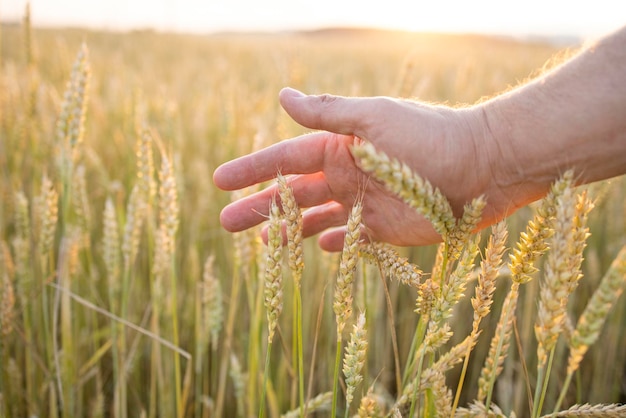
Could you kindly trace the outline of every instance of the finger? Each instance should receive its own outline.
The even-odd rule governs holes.
[[[333,132],[346,135],[355,135],[367,139],[368,124],[373,118],[375,110],[376,98],[350,98],[326,94],[322,95],[306,95],[296,90],[289,88],[283,88],[279,95],[280,103],[288,114],[297,122],[304,126],[309,128]]]
[[[306,238],[317,234],[323,232],[318,241],[321,248],[326,251],[335,252],[342,251],[346,228],[348,213],[342,205],[336,202],[329,202],[329,203],[312,208],[304,212],[303,217],[303,237]],[[262,241],[267,244],[267,235],[268,227],[264,226],[261,232]],[[369,242],[368,235],[363,226],[361,236],[362,242]]]
[[[284,174],[305,174],[317,172],[322,170],[324,162],[326,147],[329,141],[341,141],[354,142],[352,137],[335,135],[325,132],[318,132],[283,141],[256,152],[225,163],[218,167],[214,172],[213,179],[216,186],[224,190],[235,190],[265,181],[274,178],[278,170]]]
[[[315,235],[329,228],[345,225],[348,218],[348,212],[342,204],[332,201],[325,204],[316,206],[306,210],[303,214],[303,236],[308,237]]]
[[[348,217],[348,213],[341,204],[334,202],[328,202],[328,203],[310,208],[303,213],[303,227],[302,234],[305,239],[328,229],[340,226],[345,226]],[[265,243],[267,243],[267,233],[268,227],[264,226],[261,231],[261,235]]]
[[[243,198],[224,207],[220,215],[220,222],[225,229],[231,232],[238,232],[249,228],[259,224],[267,219],[269,203],[274,195],[279,201],[278,191],[276,185],[272,185],[266,189]],[[326,203],[332,198],[332,193],[328,186],[326,179],[323,173],[319,172],[313,174],[298,176],[293,179],[290,179],[289,183],[294,193],[294,197],[299,207],[305,208]]]

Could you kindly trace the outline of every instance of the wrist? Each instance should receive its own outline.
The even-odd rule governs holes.
[[[517,128],[523,115],[508,115],[506,106],[502,106],[500,102],[495,100],[482,103],[467,109],[466,117],[471,128],[471,133],[477,155],[477,169],[480,173],[482,193],[496,210],[508,216],[518,209],[543,196],[548,189],[550,181],[534,177],[532,162],[526,159],[533,153],[527,150],[529,143],[517,136]]]

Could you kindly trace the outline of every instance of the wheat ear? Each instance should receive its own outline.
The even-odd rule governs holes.
[[[288,250],[288,264],[292,273],[297,286],[300,286],[300,281],[304,267],[303,254],[303,221],[301,211],[296,201],[292,188],[288,185],[285,177],[280,172],[277,176],[277,181],[279,188],[280,199],[286,225],[287,242]]]
[[[336,416],[336,409],[338,392],[339,374],[341,359],[341,351],[343,330],[348,320],[352,314],[354,277],[358,258],[358,250],[361,228],[362,201],[358,198],[353,206],[348,219],[337,279],[334,294],[333,309],[336,316],[337,332],[337,338],[333,382],[333,398],[331,410],[331,415]]]
[[[385,153],[378,151],[370,142],[352,147],[352,153],[361,169],[366,172],[371,173],[373,177],[381,182],[392,192],[398,196],[432,223],[435,229],[442,237],[446,237],[455,228],[456,222],[452,209],[447,199],[438,189],[433,187],[429,182],[412,171],[407,165],[389,157]]]
[[[352,313],[354,275],[358,258],[358,248],[361,230],[361,222],[362,202],[358,200],[354,204],[348,219],[337,280],[335,288],[333,308],[336,315],[337,329],[338,340],[340,340],[345,326]]]
[[[507,417],[497,405],[491,404],[490,406],[486,405],[480,401],[475,401],[467,408],[461,408],[457,409],[455,416],[457,418],[479,418],[483,417],[496,418],[514,418],[516,414],[512,413],[510,417]]]
[[[565,314],[564,305],[567,300],[570,281],[578,277],[578,272],[572,272],[569,260],[571,255],[569,251],[572,245],[574,232],[572,221],[575,215],[574,191],[569,186],[557,201],[556,216],[554,224],[555,231],[551,243],[551,248],[545,268],[545,282],[541,285],[540,298],[535,332],[538,342],[537,358],[539,367],[543,367],[547,359],[547,355],[555,345],[561,330]]]
[[[462,250],[469,240],[471,235],[476,228],[482,216],[483,209],[486,205],[486,200],[483,195],[474,199],[469,203],[465,205],[462,217],[456,220],[454,229],[450,232],[448,240],[448,255],[449,259],[457,259],[461,254]]]
[[[611,308],[622,293],[626,282],[626,245],[621,250],[602,279],[598,288],[593,294],[581,316],[569,340],[570,352],[568,360],[567,375],[555,407],[555,412],[558,410],[564,398],[574,373],[578,368],[589,347],[597,341],[598,337]]]
[[[600,333],[601,328],[604,323],[611,308],[622,292],[626,283],[626,248],[624,246],[603,278],[598,288],[593,294],[578,322],[570,341],[570,357],[568,363],[568,374],[574,372],[578,366],[589,346],[595,343]]]
[[[383,416],[382,411],[382,406],[373,394],[371,388],[369,389],[367,394],[361,398],[358,410],[356,415],[360,418],[372,418],[379,417]]]
[[[103,217],[103,256],[107,273],[109,288],[109,293],[111,297],[111,306],[117,306],[120,287],[119,275],[120,271],[120,253],[119,232],[115,207],[111,198],[106,199]],[[115,308],[113,311],[118,312]]]
[[[39,232],[38,249],[41,257],[45,257],[52,249],[58,217],[58,205],[59,197],[57,192],[54,188],[52,183],[47,176],[44,175],[41,186],[41,190],[37,199],[36,210],[37,218],[37,223],[39,227]]]
[[[275,200],[273,198],[270,208],[270,214],[266,263],[264,279],[264,285],[265,305],[268,322],[268,342],[271,343],[273,339],[278,318],[282,310],[283,303],[282,290],[282,242],[281,221],[280,212]]]
[[[153,145],[153,138],[148,129],[143,129],[138,135],[136,147],[137,175],[138,186],[141,191],[144,200],[147,205],[151,206],[154,199],[157,194],[157,185],[154,176],[155,171]]]
[[[0,270],[0,335],[1,339],[8,338],[9,334],[13,331],[13,321],[15,313],[14,307],[15,305],[15,299],[13,285],[7,273]]]
[[[484,259],[481,263],[481,270],[478,279],[478,284],[475,289],[475,297],[471,299],[471,302],[474,312],[471,334],[478,334],[481,320],[489,314],[493,299],[493,295],[495,291],[495,283],[501,267],[503,255],[508,235],[505,222],[498,222],[492,229],[492,234],[489,238]],[[464,362],[452,407],[452,414],[456,410],[460,397],[465,378],[469,360],[471,346],[465,356]]]
[[[126,218],[122,243],[122,252],[124,263],[124,269],[127,275],[138,253],[142,225],[145,217],[145,200],[138,185],[134,185],[127,203]]]
[[[368,346],[367,333],[365,326],[365,314],[361,313],[358,318],[357,322],[354,326],[352,334],[345,353],[343,370],[345,378],[346,388],[346,417],[353,399],[356,388],[363,380],[361,372],[365,363],[367,347]]]
[[[535,325],[535,332],[538,342],[537,354],[539,371],[533,409],[533,416],[540,415],[547,388],[554,350],[558,337],[564,328],[567,302],[582,275],[581,271],[582,255],[589,234],[586,224],[588,214],[593,205],[584,192],[575,200],[572,187],[570,185],[557,201],[554,225],[555,232],[552,238],[552,250],[548,257],[546,265],[545,281],[540,291],[540,300],[537,321]]]
[[[397,280],[402,284],[419,289],[423,273],[417,266],[409,262],[407,258],[400,256],[391,246],[381,243],[370,243],[359,246],[359,252],[364,256],[367,261],[378,264],[386,277]]]
[[[317,412],[326,411],[329,409],[332,399],[332,392],[324,392],[309,400],[306,404],[306,408],[307,412]],[[300,409],[298,408],[281,415],[281,418],[296,418],[300,416]]]
[[[431,320],[437,324],[441,324],[451,317],[453,308],[463,295],[474,267],[474,261],[479,251],[478,243],[479,235],[469,242],[463,252],[455,269],[445,282],[441,286],[441,294],[435,298],[433,307],[431,311]]]
[[[209,341],[214,352],[217,348],[218,339],[223,323],[223,300],[221,284],[214,272],[214,256],[210,255],[205,262],[203,272],[203,278],[200,283],[201,305],[202,316],[204,325],[201,334],[203,341],[203,346],[207,346]]]
[[[267,253],[265,266],[264,283],[264,299],[268,323],[268,335],[267,339],[268,343],[266,353],[263,384],[259,412],[259,418],[263,417],[265,413],[265,407],[267,384],[270,371],[270,359],[273,339],[279,316],[282,311],[283,303],[282,276],[282,253],[283,247],[282,228],[282,221],[280,211],[276,202],[275,195],[270,202]]]
[[[304,416],[304,360],[302,334],[302,311],[301,280],[304,267],[303,246],[303,222],[302,213],[297,203],[292,187],[288,186],[286,178],[282,174],[278,173],[277,180],[283,215],[286,225],[286,229],[288,253],[288,264],[294,280],[293,297],[293,327],[294,331],[292,340],[292,344],[294,368],[298,370],[298,385],[301,409],[302,408],[301,412]]]
[[[491,341],[487,357],[478,380],[478,390],[477,401],[482,402],[491,394],[495,380],[502,370],[502,366],[506,357],[508,351],[512,329],[514,315],[519,293],[519,284],[514,282],[503,303],[501,314],[496,327],[495,333]],[[486,404],[489,408],[490,401],[490,397]]]
[[[500,222],[493,227],[493,232],[489,239],[485,253],[485,257],[481,264],[481,271],[478,278],[478,284],[475,290],[475,296],[471,301],[474,310],[474,314],[472,332],[477,332],[481,319],[485,317],[489,312],[493,301],[493,295],[495,291],[495,283],[500,270],[508,233],[505,222]]]
[[[597,418],[623,418],[626,414],[626,405],[614,404],[602,404],[594,405],[585,404],[581,405],[575,405],[567,410],[558,412],[553,414],[546,415],[545,418],[563,418],[574,417]]]
[[[57,140],[62,150],[60,165],[66,176],[71,176],[73,171],[73,165],[78,156],[79,145],[82,143],[84,134],[84,124],[86,115],[87,93],[90,75],[90,69],[87,45],[83,43],[80,48],[72,68],[70,79],[67,84],[56,129]],[[70,180],[70,177],[64,180]]]
[[[553,224],[556,211],[556,202],[570,184],[571,175],[567,175],[553,183],[547,196],[543,199],[532,220],[528,222],[525,232],[521,233],[516,247],[510,255],[510,260],[508,266],[511,272],[512,282],[511,288],[505,299],[495,333],[491,341],[489,351],[478,381],[479,389],[477,399],[480,403],[487,398],[485,405],[489,410],[494,382],[500,373],[507,354],[512,330],[513,320],[519,294],[519,286],[530,281],[533,273],[538,271],[534,264],[538,258],[546,252],[548,248],[547,240],[554,234]]]

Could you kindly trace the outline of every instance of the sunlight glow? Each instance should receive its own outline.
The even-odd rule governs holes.
[[[203,33],[227,30],[286,30],[341,26],[379,27],[418,31],[496,33],[516,35],[524,34],[553,35],[596,36],[617,28],[624,24],[622,5],[614,0],[597,0],[593,2],[572,2],[533,0],[517,1],[479,0],[468,1],[460,0],[421,1],[389,0],[381,1],[359,0],[318,0],[314,1],[292,0],[132,0],[87,1],[81,0],[30,0],[34,24],[84,26],[112,29],[152,28],[162,30],[186,31]],[[18,20],[23,12],[27,0],[14,0],[0,5],[0,16],[4,20]]]

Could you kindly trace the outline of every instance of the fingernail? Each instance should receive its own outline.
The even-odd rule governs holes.
[[[296,97],[302,97],[306,95],[300,91],[290,87],[284,87],[280,92],[280,96],[289,95],[287,96]]]

